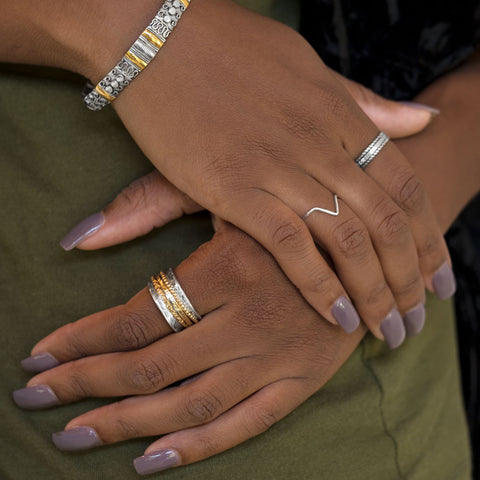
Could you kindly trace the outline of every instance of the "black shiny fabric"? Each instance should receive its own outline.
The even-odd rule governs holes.
[[[372,1],[340,0],[302,0],[301,32],[315,48],[326,64],[345,75],[392,99],[410,99],[432,82],[470,56],[480,45],[480,0],[459,0],[455,1],[439,0],[376,0]],[[448,232],[447,238],[458,283],[458,290],[455,298],[458,337],[464,399],[472,444],[474,479],[480,479],[480,195],[463,212]]]

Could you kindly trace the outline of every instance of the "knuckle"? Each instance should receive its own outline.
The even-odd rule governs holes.
[[[288,252],[297,252],[301,250],[303,246],[307,241],[307,235],[304,225],[295,220],[287,220],[274,227],[271,237],[273,248],[276,250]]]
[[[152,183],[151,177],[145,176],[136,180],[122,190],[118,196],[118,200],[132,208],[137,209],[143,206],[147,203],[148,196],[148,192]]]
[[[407,215],[412,216],[420,214],[424,209],[426,201],[426,193],[422,183],[416,175],[407,175],[406,178],[400,178],[397,190],[396,200],[398,204]]]
[[[253,409],[249,412],[251,416],[249,421],[250,427],[250,432],[252,435],[257,435],[265,432],[279,420],[278,416],[276,414],[272,408],[262,406]]]
[[[433,255],[438,255],[438,251],[443,253],[443,249],[442,249],[444,241],[440,235],[428,235],[426,239],[418,246],[418,254],[419,258],[427,258]]]
[[[403,298],[409,299],[418,292],[421,292],[423,288],[423,279],[417,274],[408,276],[410,277],[400,285],[395,288],[393,292],[396,298],[404,299]]]
[[[333,236],[336,248],[341,254],[347,258],[352,258],[365,257],[368,251],[368,233],[361,222],[357,218],[352,218],[337,226],[333,232]]]
[[[384,246],[394,246],[405,241],[411,231],[406,217],[403,211],[394,205],[392,205],[390,201],[382,201],[376,209],[377,225],[377,238]]]
[[[68,383],[68,387],[65,388],[66,392],[65,392],[69,399],[73,401],[74,400],[86,398],[90,397],[90,389],[88,385],[88,381],[86,380],[85,376],[81,370],[74,362],[70,369],[68,377],[69,381]]]
[[[219,415],[222,411],[222,402],[216,395],[211,392],[203,392],[190,395],[185,404],[185,408],[188,424],[194,423],[195,425],[208,423]]]
[[[144,358],[135,362],[134,368],[129,373],[129,382],[137,392],[146,394],[155,392],[168,385],[172,376],[172,368],[169,362],[163,358],[162,360],[149,358]]]
[[[335,277],[329,269],[325,268],[310,276],[310,282],[309,289],[315,294],[321,297],[326,296],[332,292],[334,284]]]
[[[116,433],[118,437],[115,441],[125,440],[142,436],[137,425],[129,419],[120,416],[114,421],[113,429]]]
[[[138,349],[148,345],[148,328],[147,323],[140,313],[124,309],[121,318],[116,321],[113,327],[112,338],[114,339],[114,343],[122,350],[128,349]]]
[[[68,346],[68,351],[72,353],[74,358],[81,358],[87,356],[89,352],[89,348],[85,343],[83,337],[81,333],[77,327],[77,322],[67,324],[63,328],[63,334],[65,339]]]
[[[363,302],[367,308],[372,308],[384,303],[384,300],[388,293],[389,289],[388,285],[383,281],[377,283],[371,287],[368,293],[364,298]]]

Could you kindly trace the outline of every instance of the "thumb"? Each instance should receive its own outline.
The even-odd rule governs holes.
[[[164,178],[157,170],[147,175],[138,179],[125,188],[104,210],[85,219],[70,231],[60,243],[63,248],[68,251],[76,247],[85,250],[92,250],[107,247],[125,242],[148,233],[155,228],[163,226],[169,222],[186,214],[194,213],[203,210],[200,206]]]
[[[435,116],[439,114],[439,110],[429,106],[421,104],[409,102],[398,102],[386,99],[360,84],[346,78],[336,72],[332,71],[333,74],[343,85],[369,118],[375,123],[378,128],[386,133],[393,139],[405,137],[418,133],[425,129]]]

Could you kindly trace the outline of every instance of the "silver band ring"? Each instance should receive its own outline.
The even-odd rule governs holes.
[[[200,321],[202,317],[194,308],[178,281],[171,268],[166,272],[162,272],[158,275],[152,276],[148,284],[149,292],[153,300],[167,322],[174,332],[177,333],[191,326]]]
[[[355,162],[360,168],[365,169],[373,160],[380,152],[390,139],[384,132],[380,132],[370,145],[355,159]]]
[[[175,333],[180,332],[184,327],[177,321],[173,315],[169,310],[165,304],[163,300],[159,294],[156,290],[151,281],[148,282],[148,287],[150,294],[156,305],[162,314],[166,321]]]

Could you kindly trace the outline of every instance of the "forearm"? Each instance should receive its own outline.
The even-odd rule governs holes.
[[[0,62],[20,63],[58,67],[77,72],[85,76],[90,77],[114,64],[129,47],[138,34],[140,29],[151,19],[161,4],[161,0],[136,0],[132,2],[128,0],[84,0],[80,2],[65,0],[20,0],[13,2],[3,2],[0,6]]]
[[[423,133],[398,142],[398,146],[412,163],[417,173],[422,179],[430,196],[442,229],[446,231],[464,207],[480,190],[480,52],[459,68],[434,83],[414,100],[440,108],[441,113]]]

